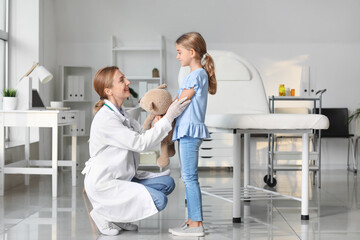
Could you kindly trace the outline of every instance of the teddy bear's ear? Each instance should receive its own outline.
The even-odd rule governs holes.
[[[152,111],[154,108],[154,102],[150,102],[149,105],[149,111]]]
[[[159,86],[158,85],[158,89],[165,89],[167,86],[167,84],[163,84]]]

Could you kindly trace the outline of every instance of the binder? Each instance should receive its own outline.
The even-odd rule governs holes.
[[[78,135],[79,121],[79,112],[77,112],[79,111],[75,112],[76,126],[76,128],[75,128],[72,126],[68,127],[70,128],[70,135]]]
[[[76,99],[74,97],[74,81],[76,77],[76,76],[69,75],[67,78],[67,82],[66,95],[66,100],[72,100]]]
[[[85,115],[85,111],[80,111],[79,114],[80,112],[79,116],[80,114],[79,119],[79,125],[78,130],[79,128],[78,135],[85,135],[86,133],[86,127],[85,120],[86,122]]]
[[[84,111],[79,111],[77,112],[76,127],[76,134],[77,136],[81,135],[81,124],[82,112]]]
[[[139,84],[139,98],[142,98],[145,94],[147,91],[147,84],[148,86],[147,82],[143,81],[140,81]]]
[[[302,69],[301,74],[300,91],[299,95],[304,97],[309,96],[310,96],[310,67],[308,66],[303,66]]]
[[[79,76],[74,76],[73,87],[74,96],[74,100],[77,101],[79,100]]]
[[[148,88],[149,90],[157,88],[159,85],[159,83],[148,83]]]
[[[84,99],[84,85],[85,77],[83,76],[79,76],[78,79],[78,99],[79,101],[83,101]]]

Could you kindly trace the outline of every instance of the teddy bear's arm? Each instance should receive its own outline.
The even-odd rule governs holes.
[[[152,124],[152,122],[154,119],[156,115],[153,114],[149,114],[147,118],[145,120],[143,125],[143,129],[146,130],[150,129]]]

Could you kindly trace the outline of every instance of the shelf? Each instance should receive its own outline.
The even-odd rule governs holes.
[[[152,46],[147,47],[141,46],[143,47],[117,47],[112,49],[112,51],[159,51],[162,49],[159,47],[150,47]]]
[[[85,135],[76,135],[76,137],[89,137],[89,135],[87,134]],[[72,137],[72,135],[70,135],[66,134],[66,136],[64,133],[63,137]]]
[[[291,165],[283,164],[285,165],[275,165],[273,168],[274,171],[301,171],[302,167],[302,165],[293,164]],[[316,165],[309,164],[309,170],[314,171],[318,171],[320,166]],[[271,167],[270,165],[269,167]]]
[[[71,158],[71,152],[70,150],[72,147],[70,143],[73,135],[77,137],[78,141],[77,146],[78,151],[77,153],[78,165],[80,169],[84,164],[84,160],[88,159],[89,149],[88,141],[92,117],[93,104],[92,97],[93,89],[92,85],[93,79],[93,75],[92,68],[88,66],[80,66],[64,65],[60,66],[61,80],[57,86],[59,93],[59,97],[64,102],[64,106],[69,107],[73,110],[79,110],[76,127],[79,130],[74,132],[70,131],[72,127],[68,125],[61,130],[61,139],[59,142],[60,147],[59,150],[60,159],[66,159]],[[78,98],[71,98],[71,93],[73,97],[77,94]]]
[[[132,107],[127,107],[123,106],[124,111],[125,110],[129,110],[136,109],[140,107],[141,106],[137,105]],[[145,110],[144,109],[144,111],[145,111]]]
[[[127,76],[125,77],[129,80],[149,80],[160,81],[160,78],[158,77],[154,78],[149,76]]]
[[[314,100],[320,101],[320,96],[313,97],[309,96],[268,96],[269,100],[282,100],[286,101],[290,100],[299,101],[316,101]]]
[[[151,89],[155,89],[162,84],[166,75],[165,71],[166,69],[165,59],[166,55],[165,48],[166,42],[164,37],[162,36],[155,42],[144,41],[144,46],[140,43],[129,42],[130,45],[126,45],[127,43],[119,40],[114,34],[111,39],[112,44],[110,50],[111,48],[111,65],[118,66],[125,75],[125,76],[132,84],[131,86],[135,92],[137,92],[139,97],[129,101],[123,105],[127,110],[135,109],[139,105],[135,102],[145,95],[145,93]],[[145,111],[141,111],[138,122],[143,123],[147,115]],[[158,70],[158,75],[154,72],[154,68]],[[157,77],[151,77],[153,76],[159,76]]]

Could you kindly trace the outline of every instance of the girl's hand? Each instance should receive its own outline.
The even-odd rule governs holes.
[[[153,122],[153,126],[155,126],[155,124],[163,117],[159,115],[158,115],[154,118]]]

